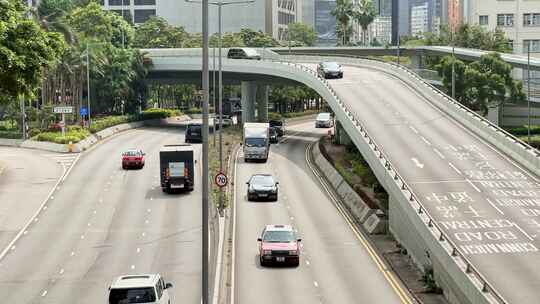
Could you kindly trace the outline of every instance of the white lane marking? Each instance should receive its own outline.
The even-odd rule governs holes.
[[[51,195],[50,200],[54,200],[54,196],[52,196]],[[54,192],[54,189],[53,190]]]
[[[486,198],[487,202],[502,215],[504,215],[504,214],[492,201],[488,198]]]
[[[420,162],[417,158],[411,158],[411,159],[415,164],[418,167],[422,169],[423,169],[424,165],[424,164]]]
[[[140,253],[141,249],[139,248],[137,248],[136,251],[138,253]]]
[[[48,291],[46,290],[44,290],[41,295],[41,297],[45,297],[47,295]]]
[[[150,197],[151,202],[153,199],[153,197]]]
[[[514,221],[514,226],[524,234],[530,241],[534,241],[534,239],[525,231],[516,223]]]
[[[131,267],[130,267],[133,271],[135,269],[135,265],[131,265]]]
[[[294,217],[291,216],[290,219],[292,221],[294,221]]]
[[[75,252],[73,250],[70,255],[70,256],[74,256],[75,254]]]
[[[411,125],[409,127],[414,133],[419,134],[419,131]]]
[[[235,269],[236,247],[235,243],[236,239],[236,202],[237,204],[236,197],[236,190],[235,188],[232,194],[233,196],[232,200],[233,204],[232,211],[232,228],[231,261],[231,283],[230,290],[231,288],[230,299],[230,304],[235,304]],[[239,156],[240,150],[241,149],[237,149],[236,154],[234,160],[234,184],[238,186],[237,179],[237,160]]]
[[[82,234],[80,238],[83,239],[86,237],[83,235]]]
[[[445,159],[445,156],[437,149],[435,148],[433,149],[436,154],[442,159]]]
[[[431,144],[425,137],[421,136],[421,139],[429,146],[431,146]]]
[[[471,180],[467,179],[465,180],[478,192],[482,192]]]
[[[448,163],[450,167],[460,175],[462,175],[462,172],[450,162]]]
[[[63,274],[64,273],[64,269],[62,268],[59,272],[59,274]]]
[[[14,244],[10,249],[13,251],[13,249],[14,251],[16,247]]]
[[[43,208],[43,210],[47,210],[48,208],[48,206],[46,204]]]
[[[38,222],[39,218],[36,217],[34,220],[34,222]]]
[[[88,223],[87,226],[90,227],[91,225],[91,223]]]
[[[318,287],[319,285],[317,281],[314,281],[313,283],[315,287]]]
[[[149,220],[145,220],[145,224],[148,224],[149,222]]]
[[[146,235],[146,233],[144,231],[141,235],[143,236],[141,237],[145,237]]]
[[[310,264],[309,260],[307,260],[305,261],[306,265],[310,265]]]
[[[97,214],[97,210],[95,210],[94,209],[93,214]]]
[[[151,211],[151,209],[147,209],[147,212],[150,213]]]
[[[28,230],[25,230],[23,233],[23,235],[26,235],[28,232]]]

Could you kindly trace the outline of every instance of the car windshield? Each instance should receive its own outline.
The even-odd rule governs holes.
[[[251,183],[253,184],[265,186],[273,186],[275,183],[273,178],[269,175],[256,175],[251,178]]]
[[[334,62],[326,62],[322,64],[322,66],[324,69],[328,69],[335,70],[340,68],[338,67],[340,67],[338,63]]]
[[[188,127],[188,131],[191,132],[200,132],[201,128],[201,126],[199,125],[191,125]]]
[[[145,287],[143,288],[137,288],[115,289],[111,289],[109,296],[109,304],[121,304],[144,303],[156,302],[156,296],[153,287]]]
[[[330,114],[328,113],[322,113],[318,115],[317,120],[329,120],[330,118]]]
[[[278,120],[271,120],[270,122],[269,120],[269,125],[272,127],[279,126],[283,126],[283,122]]]
[[[125,156],[139,156],[140,154],[140,152],[138,151],[127,151],[126,153],[125,151]]]
[[[277,242],[281,243],[286,242],[291,242],[295,241],[295,237],[294,232],[290,231],[267,231],[264,233],[263,240],[265,242]]]
[[[266,139],[264,138],[247,138],[245,143],[247,147],[262,147],[266,146]]]

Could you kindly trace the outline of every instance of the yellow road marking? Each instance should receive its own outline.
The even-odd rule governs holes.
[[[344,211],[342,206],[339,204],[338,200],[328,188],[329,187],[319,173],[315,171],[308,155],[311,148],[317,142],[307,145],[306,152],[306,160],[308,165],[319,180],[322,186],[332,199],[336,208],[344,218],[351,229],[357,238],[361,243],[386,279],[390,284],[400,299],[402,303],[414,304],[406,291],[401,286],[390,270],[388,270],[384,263],[369,243],[360,232],[359,232],[350,216]]]

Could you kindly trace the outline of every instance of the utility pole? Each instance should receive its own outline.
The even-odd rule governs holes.
[[[532,143],[531,142],[531,94],[530,81],[531,83],[530,74],[530,48],[531,42],[530,40],[527,46],[527,89],[528,119],[528,144]]]
[[[90,67],[89,52],[89,45],[87,42],[86,56],[87,68],[86,66],[87,82],[87,100],[88,122],[88,126],[90,129],[91,121],[91,111],[90,106],[91,102],[90,95],[91,97],[90,86],[90,70],[89,65]]]
[[[22,136],[23,140],[26,140],[27,138],[26,125],[27,124],[26,119],[25,102],[24,98],[21,98],[20,105],[21,111],[22,129]]]
[[[452,99],[455,99],[455,59],[456,61],[455,54],[455,49],[454,45],[452,45],[452,80]],[[451,43],[453,44],[453,42]]]
[[[397,39],[397,64],[400,65],[400,37],[398,34]]]
[[[202,169],[203,174],[202,179],[202,236],[202,295],[201,300],[202,304],[209,304],[209,260],[209,250],[208,246],[209,236],[208,218],[209,214],[209,168],[208,159],[209,155],[208,136],[209,124],[208,126],[209,90],[209,36],[208,24],[209,22],[208,14],[209,0],[202,0],[202,38],[203,42],[202,55],[202,77],[203,99],[203,126],[202,131],[203,139],[202,160],[203,164]]]
[[[216,49],[214,45],[213,50],[213,65],[212,69],[213,81],[212,89],[213,93],[212,95],[213,99],[214,112],[213,129],[213,142],[214,148],[216,145],[216,124],[215,120],[216,106],[217,106],[216,101],[216,71],[215,67],[216,63]]]

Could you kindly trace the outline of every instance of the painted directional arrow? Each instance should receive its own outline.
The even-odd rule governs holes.
[[[424,166],[424,164],[420,162],[417,158],[411,158],[411,159],[415,164],[418,167],[422,169]]]

